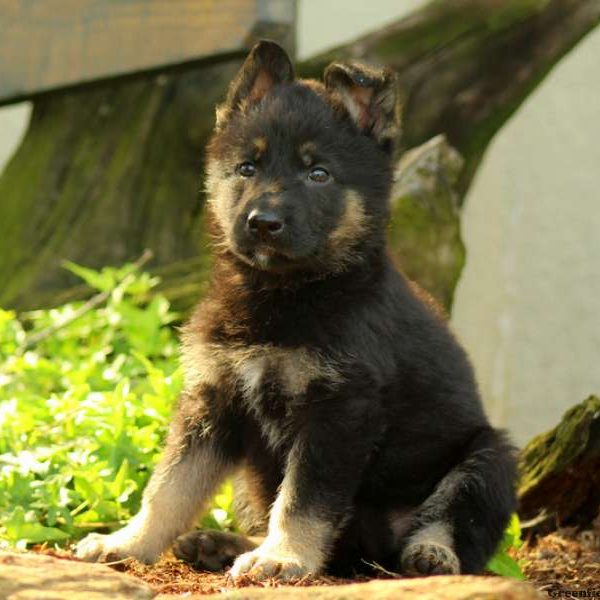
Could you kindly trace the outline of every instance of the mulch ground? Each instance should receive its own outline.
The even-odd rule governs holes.
[[[600,522],[596,528],[579,532],[573,528],[565,528],[535,540],[527,541],[521,549],[515,554],[520,561],[524,572],[528,580],[540,590],[546,592],[554,590],[577,591],[593,590],[600,595]]]
[[[229,590],[235,587],[245,587],[249,586],[262,587],[282,587],[276,580],[269,580],[258,583],[249,579],[238,582],[234,585],[228,581],[226,574],[216,573],[198,572],[173,558],[165,558],[155,566],[148,566],[137,563],[128,564],[124,571],[143,580],[159,593],[166,594],[183,594],[187,593],[204,594],[216,593]],[[291,584],[296,586],[335,585],[368,581],[368,578],[356,579],[345,579],[330,577],[321,577],[317,578],[305,578]]]
[[[520,562],[528,581],[541,591],[548,593],[553,590],[578,591],[600,590],[600,528],[578,532],[574,529],[565,528],[540,538],[527,540],[523,546],[515,555]],[[112,563],[111,567],[143,580],[159,593],[166,594],[208,594],[221,592],[232,588],[225,573],[198,572],[182,562],[167,556],[155,565],[149,566],[130,560]],[[329,577],[302,579],[294,584],[298,586],[315,585],[337,585],[369,580],[367,578],[355,579],[344,579]],[[259,585],[263,587],[278,587],[278,583],[273,580],[259,584],[249,580],[238,583],[236,587]],[[35,550],[64,558],[73,558],[62,551],[56,551],[40,547]]]
[[[118,571],[128,574],[144,581],[159,594],[179,594],[183,596],[191,594],[212,594],[242,587],[282,587],[282,585],[306,586],[325,585],[337,585],[370,581],[371,578],[363,577],[347,579],[325,576],[314,578],[303,578],[293,583],[281,584],[274,579],[263,582],[257,582],[249,578],[240,580],[234,585],[229,581],[226,573],[201,572],[167,554],[160,561],[153,565],[145,565],[132,559],[127,559],[105,564]],[[68,560],[77,560],[72,553],[66,550],[49,548],[44,545],[32,547],[34,552],[41,553]]]

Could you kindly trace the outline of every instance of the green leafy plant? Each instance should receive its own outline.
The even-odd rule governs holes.
[[[518,550],[522,545],[520,521],[517,515],[513,514],[499,546],[496,552],[487,565],[488,570],[500,575],[517,579],[524,580],[525,576],[519,564],[509,553],[510,550]]]
[[[71,303],[57,308],[35,311],[17,316],[13,311],[0,310],[0,544],[23,547],[40,542],[69,543],[94,530],[108,531],[119,527],[139,509],[142,490],[157,460],[173,406],[182,385],[182,374],[177,361],[178,343],[173,325],[177,318],[161,295],[148,296],[158,280],[130,265],[96,271],[72,264],[66,266],[99,292],[88,302]],[[205,525],[221,528],[233,527],[231,485],[219,492],[214,507],[205,518]]]

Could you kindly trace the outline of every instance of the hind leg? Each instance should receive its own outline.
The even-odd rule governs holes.
[[[413,576],[450,574],[460,574],[460,561],[455,551],[450,526],[446,523],[439,521],[418,529],[410,538],[401,554],[400,563],[401,571],[404,575]]]
[[[197,530],[181,536],[174,543],[173,552],[176,557],[190,564],[199,570],[220,571],[232,565],[237,556],[255,549],[261,541],[257,538],[250,538],[240,534],[213,530]]]
[[[433,493],[417,510],[400,550],[399,567],[402,573],[412,576],[436,574],[467,573],[478,573],[482,571],[500,541],[511,514],[516,509],[515,486],[516,474],[513,448],[507,443],[502,434],[490,428],[479,433],[471,442],[466,452],[464,461],[451,470],[440,482]]]
[[[336,543],[327,570],[331,574],[344,577],[350,577],[356,574],[374,574],[379,566],[387,570],[409,576],[436,574],[452,574],[459,573],[459,561],[452,547],[452,541],[442,527],[437,524],[414,530],[420,507],[400,507],[387,511],[379,508],[357,507]],[[400,565],[398,556],[403,556]]]

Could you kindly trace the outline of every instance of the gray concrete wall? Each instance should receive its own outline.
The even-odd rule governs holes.
[[[468,250],[467,265],[457,291],[452,323],[473,357],[488,411],[496,424],[508,427],[520,443],[554,425],[568,407],[600,389],[600,29],[593,32],[563,60],[500,132],[489,149],[467,200],[462,226]]]
[[[426,0],[375,0],[371,2],[356,0],[298,0],[298,58],[304,58],[321,51],[382,27],[426,4]]]

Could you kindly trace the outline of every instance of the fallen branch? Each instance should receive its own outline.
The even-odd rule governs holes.
[[[59,323],[56,323],[28,337],[25,342],[21,351],[22,353],[34,347],[42,341],[52,336],[60,330],[68,326],[92,310],[106,302],[115,289],[128,285],[132,280],[135,273],[144,266],[152,259],[153,255],[152,250],[146,249],[143,253],[132,265],[132,270],[119,281],[114,288],[94,295],[79,308],[68,317]]]

